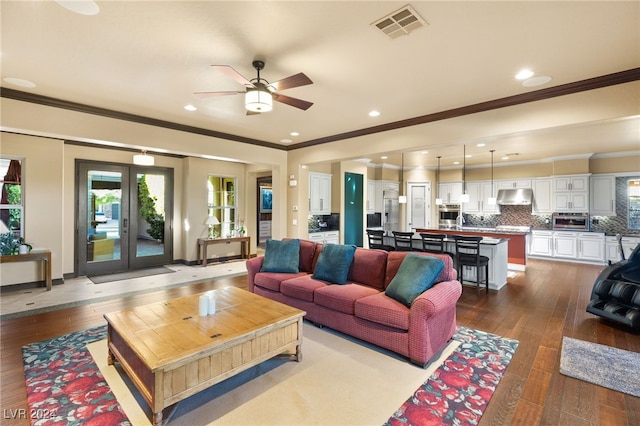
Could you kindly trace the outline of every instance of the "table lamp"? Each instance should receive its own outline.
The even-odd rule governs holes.
[[[214,216],[208,216],[204,224],[208,226],[208,238],[215,238],[214,233],[214,226],[220,224],[219,220]]]

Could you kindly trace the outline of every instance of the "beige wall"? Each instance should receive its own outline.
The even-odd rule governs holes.
[[[633,174],[640,173],[640,154],[636,155],[629,155],[620,157],[616,157],[592,159],[589,162],[589,169],[591,173],[598,174],[612,173],[629,172]]]

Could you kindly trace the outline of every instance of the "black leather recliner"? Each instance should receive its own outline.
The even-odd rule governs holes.
[[[640,331],[640,244],[634,250],[627,260],[623,260],[604,269],[597,278],[592,289],[591,300],[586,309],[588,312],[625,325]]]

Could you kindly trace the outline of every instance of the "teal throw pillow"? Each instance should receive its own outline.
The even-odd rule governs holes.
[[[338,284],[344,284],[346,283],[350,267],[354,257],[356,246],[352,245],[324,244],[315,266],[312,278]]]
[[[444,267],[444,263],[441,259],[409,253],[403,260],[396,274],[385,291],[386,295],[400,302],[409,307],[417,297],[432,286]]]
[[[260,272],[299,273],[299,259],[300,239],[278,240],[267,239],[263,264]]]

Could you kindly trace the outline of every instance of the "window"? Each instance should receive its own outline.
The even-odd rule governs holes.
[[[628,230],[640,230],[640,179],[632,179],[628,181],[627,191],[628,193]]]
[[[24,237],[24,222],[23,207],[24,197],[22,185],[23,180],[22,171],[23,159],[2,157],[0,160],[0,177],[2,177],[2,191],[0,205],[0,233],[12,232],[17,236]]]
[[[243,225],[236,220],[236,182],[235,178],[214,176],[209,176],[207,184],[208,188],[208,215],[216,217],[220,223],[219,225],[214,225],[214,237],[230,237],[235,236],[237,228]]]

